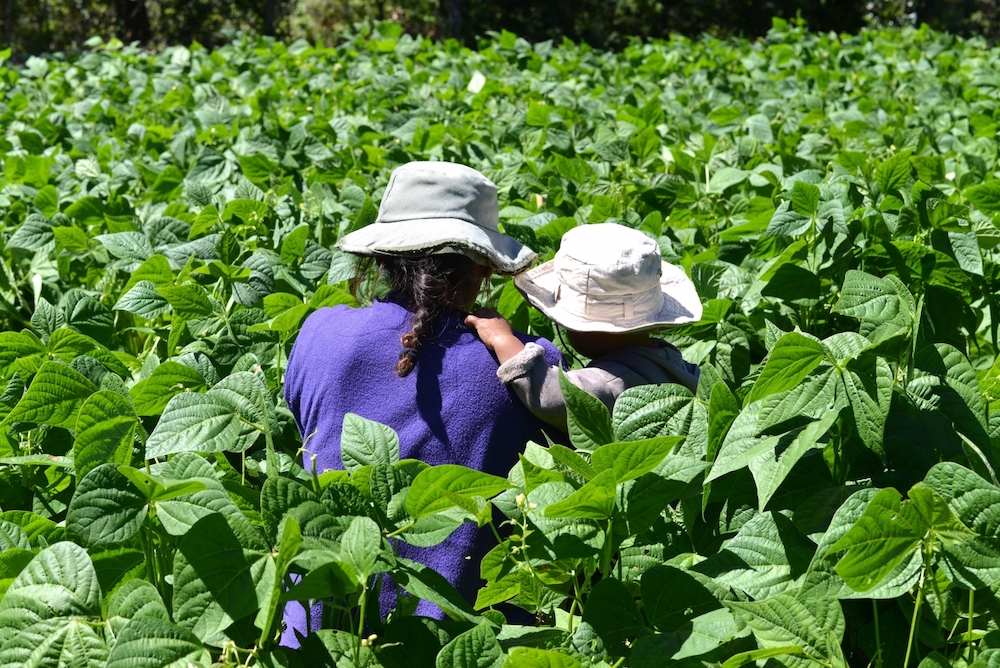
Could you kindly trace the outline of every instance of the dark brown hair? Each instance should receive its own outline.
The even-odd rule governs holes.
[[[479,280],[474,273],[478,263],[463,255],[450,253],[411,258],[380,256],[374,262],[388,297],[402,299],[413,314],[411,330],[400,337],[402,348],[395,368],[400,377],[406,377],[415,367],[422,346],[440,334],[441,316],[455,312],[459,305],[478,290]],[[369,261],[360,263],[352,288],[355,294],[364,289],[367,277],[367,289],[372,292],[378,291],[370,277],[373,262]]]

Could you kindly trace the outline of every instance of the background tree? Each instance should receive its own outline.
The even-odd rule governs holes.
[[[33,53],[78,48],[89,36],[116,37],[127,43],[135,41],[153,48],[195,41],[210,46],[225,41],[227,31],[235,30],[290,39],[329,40],[332,35],[365,20],[396,20],[409,32],[456,39],[471,46],[488,31],[509,30],[531,41],[568,38],[603,48],[620,48],[633,38],[663,38],[675,33],[692,36],[707,32],[721,36],[738,35],[749,37],[764,35],[771,26],[771,17],[800,18],[817,31],[855,32],[864,25],[914,25],[927,22],[934,28],[965,36],[979,34],[993,40],[1000,38],[1000,4],[993,0],[715,0],[435,0],[5,0],[0,18],[6,43],[18,58]]]

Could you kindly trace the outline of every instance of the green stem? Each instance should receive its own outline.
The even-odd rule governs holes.
[[[875,656],[873,660],[874,664],[877,666],[882,664],[881,653],[882,655],[882,645],[880,637],[880,628],[878,610],[877,600],[872,600],[874,616],[874,621],[875,643],[877,648]]]
[[[613,522],[612,518],[609,518],[606,533],[605,541],[601,555],[601,572],[604,577],[610,577],[611,573],[611,569],[610,565],[613,546],[613,539],[612,534]]]
[[[974,630],[974,596],[975,590],[970,589],[969,594],[969,606],[968,631],[967,639],[968,645],[968,661],[971,665],[975,658],[975,648],[972,635]]]
[[[364,638],[366,609],[368,594],[367,583],[361,594],[360,605],[360,614],[358,626],[358,640],[356,646],[355,666],[360,666],[360,656],[362,644],[361,644]]]
[[[909,665],[910,657],[915,638],[915,633],[919,618],[923,595],[924,580],[926,575],[926,570],[922,568],[919,580],[918,591],[910,627],[909,635],[907,643],[907,648],[903,664],[904,668]]]

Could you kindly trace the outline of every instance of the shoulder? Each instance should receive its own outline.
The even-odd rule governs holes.
[[[531,343],[535,343],[543,348],[545,360],[549,366],[559,366],[564,367],[564,359],[562,353],[552,342],[545,338],[529,335],[515,331],[514,334],[524,344]]]

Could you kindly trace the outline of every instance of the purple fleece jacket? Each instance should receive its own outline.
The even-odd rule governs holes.
[[[394,370],[401,349],[400,336],[410,329],[412,315],[403,304],[388,299],[358,310],[342,306],[319,309],[308,317],[292,349],[285,378],[285,398],[305,442],[304,449],[316,457],[317,470],[342,469],[340,442],[343,418],[348,411],[392,427],[399,434],[400,457],[418,459],[433,465],[458,464],[505,478],[528,440],[544,442],[540,422],[496,377],[498,364],[473,331],[457,317],[450,317],[440,337],[422,347],[415,369],[403,379]],[[466,523],[440,545],[421,549],[398,541],[399,555],[430,566],[456,587],[472,603],[481,584],[479,562],[495,543],[491,533]],[[286,609],[282,645],[298,646],[292,629],[306,632],[306,610],[293,602]],[[562,364],[562,354],[547,340],[521,336],[543,346],[548,365]],[[395,585],[384,581],[380,605],[383,617],[395,606]],[[422,600],[416,613],[443,619],[443,613],[435,606]]]

